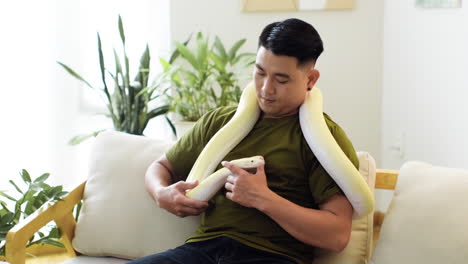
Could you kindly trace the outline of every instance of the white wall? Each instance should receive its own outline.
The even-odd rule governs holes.
[[[24,168],[28,170],[33,178],[49,171],[53,164],[53,150],[49,147],[55,136],[50,132],[53,125],[53,90],[51,86],[52,72],[51,68],[55,62],[50,60],[54,51],[48,41],[54,34],[53,29],[49,28],[51,16],[53,12],[48,4],[40,2],[12,1],[7,5],[1,4],[0,13],[0,33],[2,37],[0,44],[0,148],[0,190],[8,189],[8,180],[13,178],[17,183],[22,181],[18,175],[19,171]],[[28,8],[23,7],[28,4]]]
[[[317,85],[322,89],[325,99],[324,108],[343,128],[353,142],[356,149],[369,151],[379,163],[380,157],[381,90],[382,26],[383,5],[381,1],[365,0],[358,1],[355,9],[343,11],[319,11],[248,13],[240,12],[240,0],[199,0],[195,1],[187,0],[171,0],[171,32],[173,40],[183,41],[192,33],[200,30],[212,36],[216,34],[230,47],[237,39],[248,38],[244,50],[256,52],[258,37],[263,27],[270,23],[292,17],[296,17],[304,20],[315,26],[323,38],[325,51],[319,59],[317,66],[321,73],[321,78]]]
[[[468,26],[468,5],[454,9],[426,9],[416,8],[413,1],[404,1],[385,1],[384,26],[384,51],[382,119],[382,147],[383,167],[398,169],[405,160],[420,160],[432,163],[437,165],[468,168]]]

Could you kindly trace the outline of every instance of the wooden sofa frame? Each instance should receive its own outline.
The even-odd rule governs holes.
[[[67,258],[71,258],[76,257],[77,253],[74,249],[71,242],[74,236],[74,232],[76,223],[72,213],[73,209],[82,199],[86,182],[83,182],[71,192],[61,201],[44,205],[39,210],[22,221],[9,231],[6,238],[6,261],[12,264],[26,264],[26,245],[30,238],[40,229],[52,220],[56,223],[62,234],[61,241],[65,247],[64,252]],[[378,169],[376,176],[375,189],[394,190],[396,185],[398,174],[398,170],[392,170]],[[374,231],[380,230],[379,226],[375,226],[382,223],[378,221],[374,224]],[[374,238],[378,238],[378,234],[374,234]]]

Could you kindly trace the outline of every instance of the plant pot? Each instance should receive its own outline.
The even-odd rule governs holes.
[[[176,129],[177,134],[177,138],[175,139],[179,139],[190,130],[192,129],[196,122],[192,121],[173,121],[173,123]]]

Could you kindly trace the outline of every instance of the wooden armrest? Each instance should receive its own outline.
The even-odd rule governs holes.
[[[394,190],[396,186],[397,181],[399,172],[398,170],[381,169],[377,169],[376,174],[375,188],[377,189],[381,189]]]
[[[29,240],[34,234],[36,232],[51,221],[55,221],[62,234],[61,241],[65,246],[67,253],[70,257],[75,257],[76,254],[71,244],[72,239],[74,235],[74,231],[76,223],[73,214],[73,207],[82,200],[83,193],[86,182],[83,182],[66,196],[63,200],[55,203],[49,203],[45,204],[35,212],[19,223],[8,232],[6,239],[6,261],[12,264],[24,264],[26,259],[26,245]]]

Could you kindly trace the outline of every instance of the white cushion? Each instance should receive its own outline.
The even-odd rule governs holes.
[[[381,231],[372,260],[377,264],[387,264],[392,263],[407,264],[438,264],[442,263],[461,264],[467,263],[468,257],[468,170],[440,167],[421,162],[407,162],[401,168],[394,196],[382,225]]]
[[[373,213],[359,219],[353,220],[352,225],[352,231],[350,240],[346,248],[341,253],[334,253],[321,249],[317,250],[317,257],[313,263],[316,264],[360,264],[367,263],[371,255],[373,232]],[[366,152],[357,152],[359,160],[359,170],[372,192],[374,191],[376,171],[376,166],[375,161],[371,155]]]
[[[74,258],[73,258],[61,263],[62,264],[121,264],[128,263],[128,260],[124,259],[109,257],[95,257],[83,256],[79,256]]]
[[[78,252],[92,256],[112,256],[130,259],[140,257],[158,252],[181,245],[195,230],[200,222],[200,217],[179,218],[159,208],[155,202],[151,199],[144,186],[144,175],[150,163],[163,155],[172,143],[113,131],[108,131],[99,134],[93,147],[89,166],[90,170],[84,193],[83,207],[77,223],[73,245]]]

